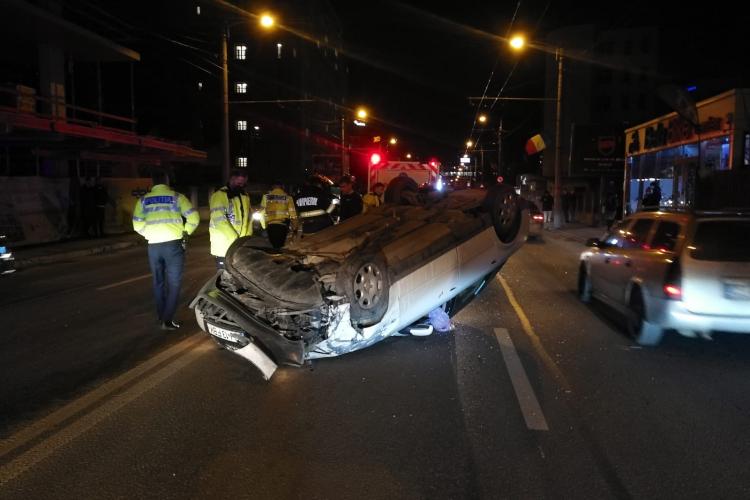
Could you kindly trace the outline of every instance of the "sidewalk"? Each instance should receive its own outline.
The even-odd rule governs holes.
[[[541,236],[566,240],[582,244],[585,244],[588,239],[593,238],[599,238],[603,236],[607,229],[603,226],[595,227],[579,223],[567,223],[559,229],[544,230]]]
[[[130,232],[106,236],[102,238],[82,238],[64,241],[47,243],[25,247],[14,248],[9,245],[14,256],[16,269],[22,269],[44,264],[50,264],[92,255],[111,253],[137,246],[146,246],[145,238],[136,233]],[[197,238],[208,234],[207,224],[201,224],[192,238]]]

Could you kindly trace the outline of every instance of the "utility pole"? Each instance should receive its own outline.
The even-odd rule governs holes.
[[[222,178],[225,180],[229,178],[230,166],[229,122],[229,91],[228,72],[227,49],[228,42],[227,37],[228,26],[224,26],[222,37],[221,57],[222,73]]]
[[[554,194],[553,217],[553,228],[558,229],[562,226],[561,173],[560,157],[561,147],[560,138],[561,132],[560,128],[561,118],[561,108],[563,77],[563,52],[562,48],[557,48],[556,52],[557,66],[557,87],[556,110],[555,146],[554,169]]]
[[[342,114],[341,119],[341,153],[342,175],[349,175],[349,165],[347,159],[346,147],[345,136],[345,129],[346,119],[344,114]]]
[[[497,139],[498,149],[498,176],[504,176],[502,165],[502,144],[503,122],[503,118],[501,117],[499,122]]]

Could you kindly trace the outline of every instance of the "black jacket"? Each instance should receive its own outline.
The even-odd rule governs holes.
[[[305,217],[303,213],[321,210],[327,211],[331,204],[332,196],[325,190],[317,186],[304,185],[298,190],[294,197],[295,205],[299,219],[302,224],[303,232],[307,234],[313,233],[332,225],[331,215],[327,213],[311,217]]]
[[[546,194],[542,197],[542,210],[545,211],[552,211],[554,207],[554,199],[552,195]]]
[[[354,192],[347,195],[342,194],[340,200],[340,220],[343,221],[354,216],[362,213],[363,208],[363,204],[361,196],[358,193]]]

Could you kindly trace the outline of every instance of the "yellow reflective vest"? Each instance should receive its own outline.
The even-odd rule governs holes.
[[[198,213],[186,197],[165,185],[160,184],[154,186],[150,191],[136,202],[133,214],[132,221],[134,230],[146,238],[149,244],[159,243],[181,239],[184,231],[191,235],[198,226],[200,218]],[[183,223],[183,216],[186,222]]]
[[[375,208],[379,207],[383,203],[381,199],[377,194],[373,193],[369,193],[362,197],[363,205],[363,213],[367,212],[368,209]]]
[[[211,247],[211,254],[218,257],[225,257],[228,248],[237,238],[252,235],[252,213],[249,196],[243,192],[229,200],[228,193],[228,188],[225,186],[213,193],[210,199],[210,216],[209,231]]]
[[[288,219],[296,222],[297,216],[293,198],[282,189],[277,188],[264,195],[261,202],[262,214],[261,225],[265,228],[267,224],[283,224]]]

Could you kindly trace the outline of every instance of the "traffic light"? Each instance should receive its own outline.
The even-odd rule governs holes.
[[[371,154],[370,159],[370,165],[375,166],[379,165],[382,159],[380,154],[376,152]]]

